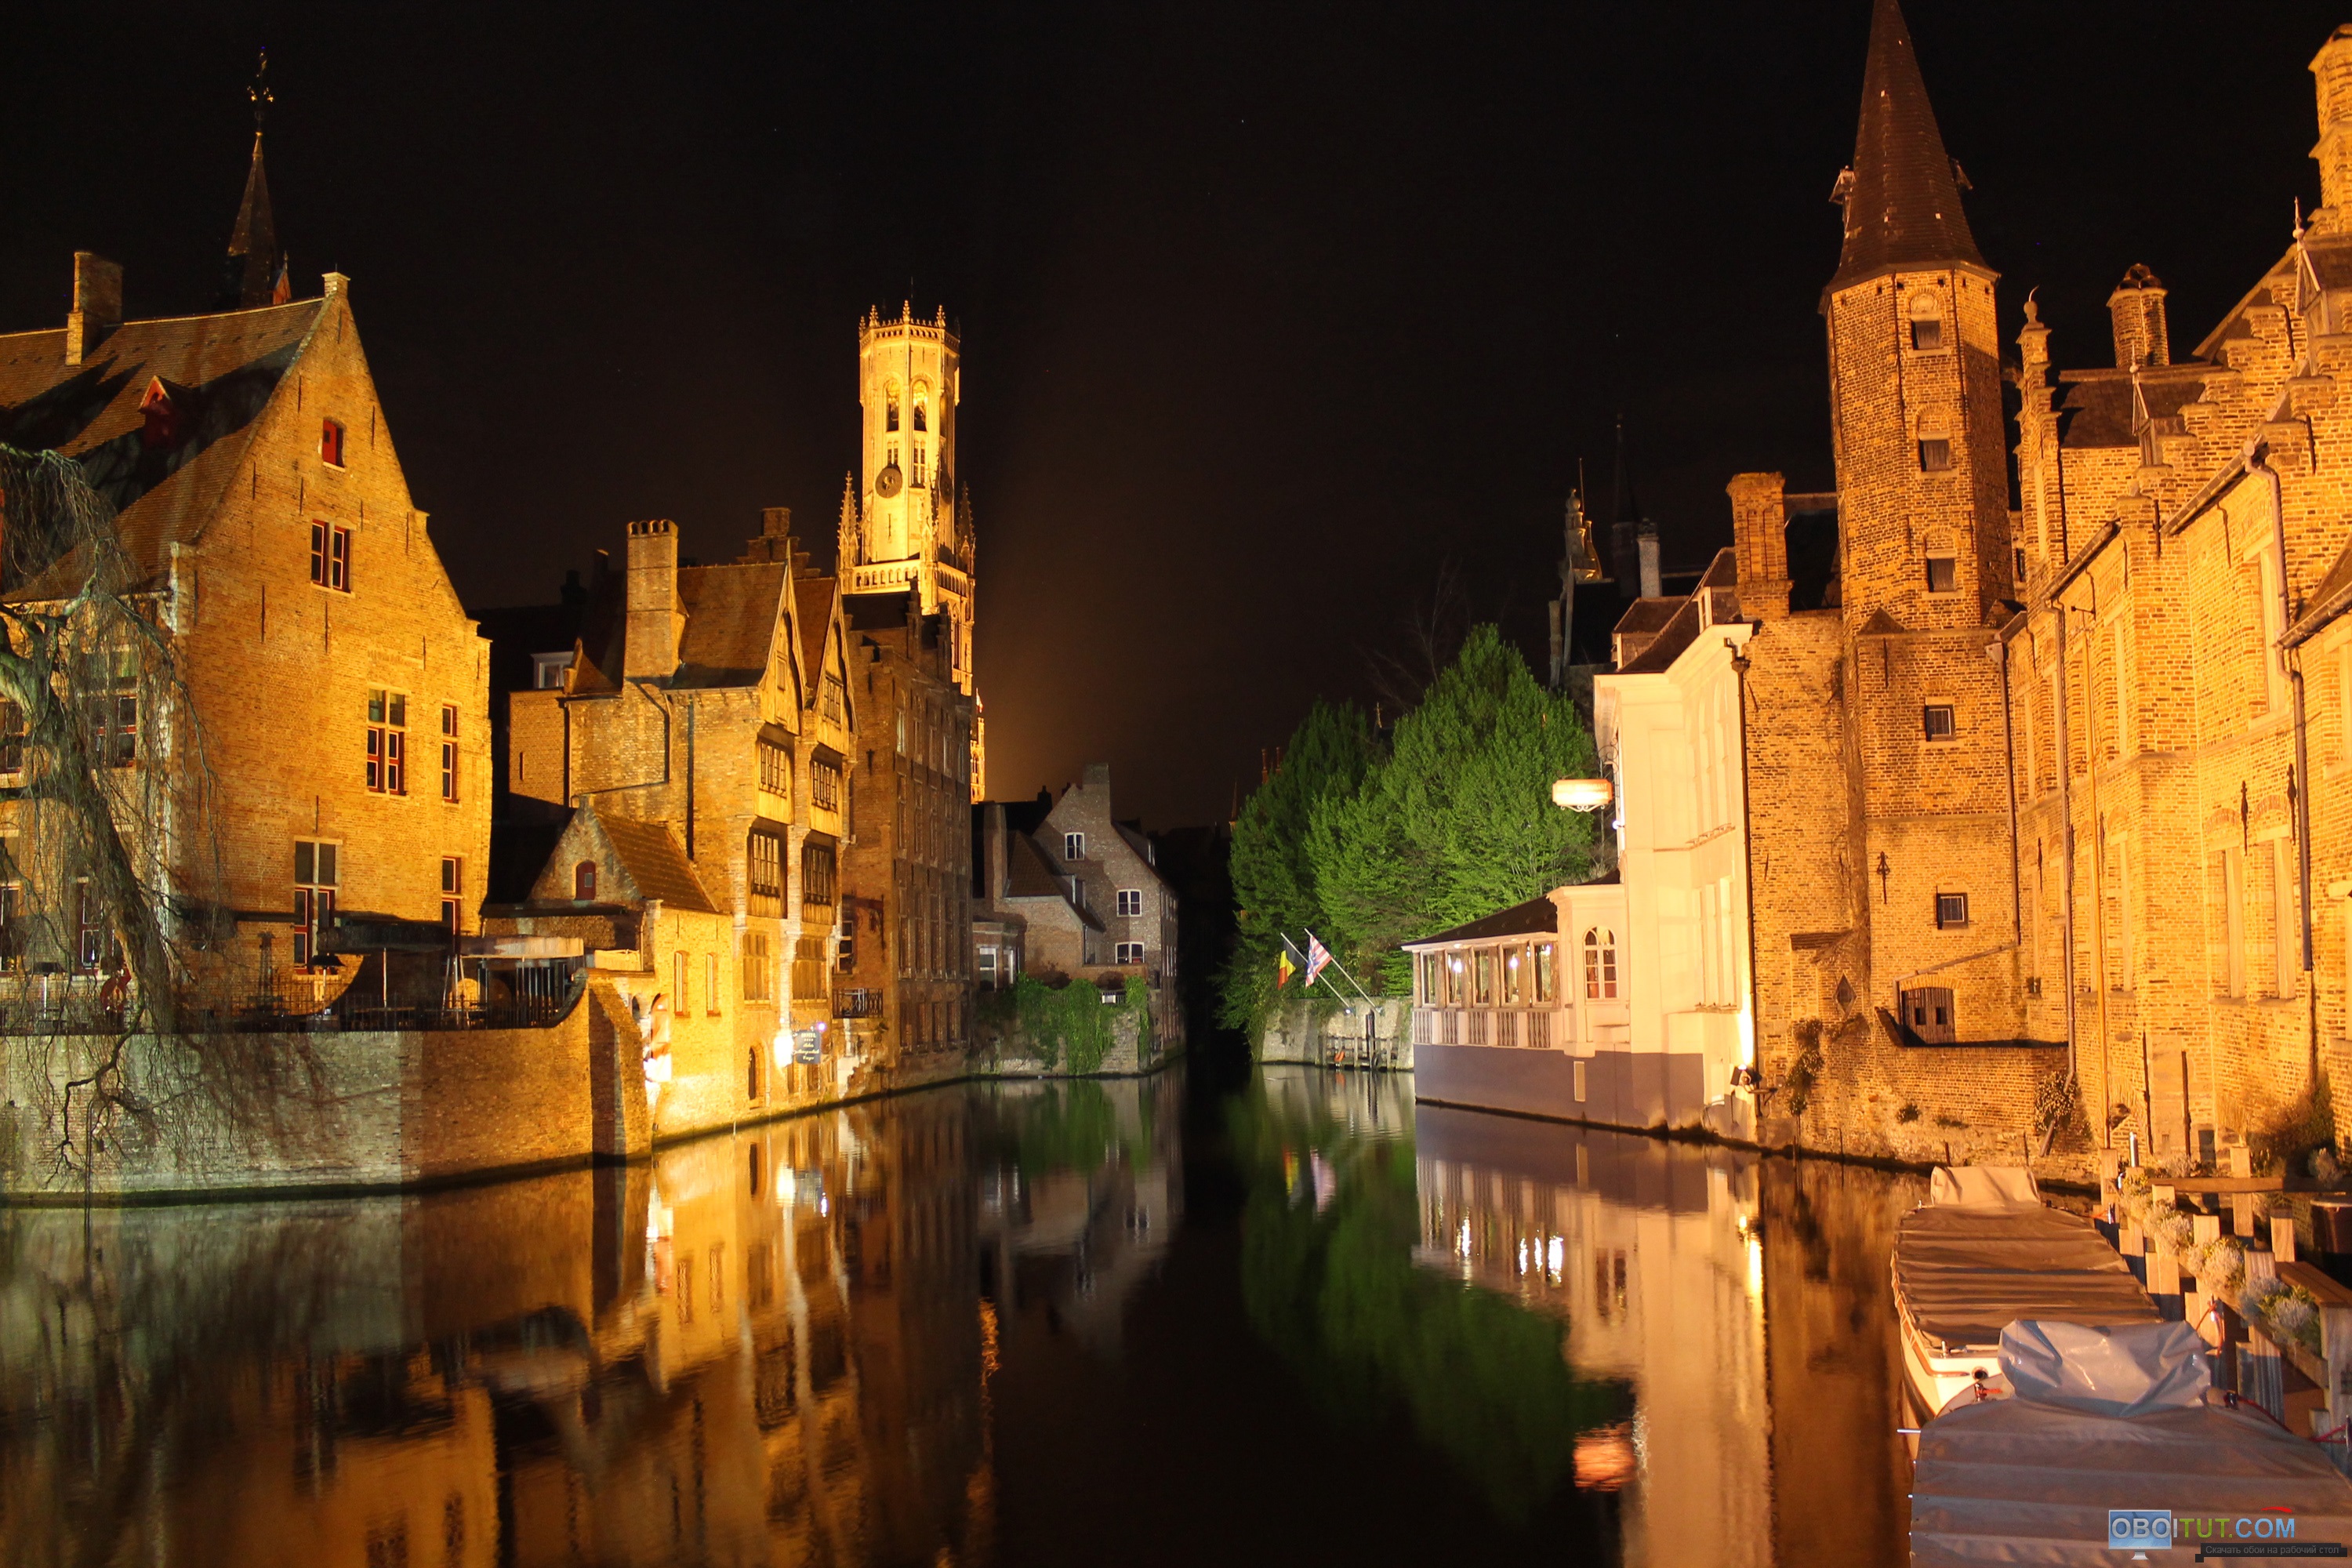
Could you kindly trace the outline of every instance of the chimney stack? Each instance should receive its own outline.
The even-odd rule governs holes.
[[[67,326],[65,362],[76,366],[122,322],[122,269],[120,265],[91,252],[77,251],[74,258],[73,301]]]
[[[667,679],[676,672],[684,619],[677,596],[677,541],[673,522],[667,520],[632,521],[627,528],[626,633],[624,671],[625,678]]]
[[[1646,598],[1662,597],[1662,583],[1659,554],[1659,539],[1654,526],[1644,519],[1636,534],[1641,596]]]
[[[1733,507],[1738,598],[1742,607],[1759,619],[1778,619],[1788,615],[1790,590],[1786,536],[1785,479],[1780,473],[1743,473],[1735,476],[1727,488]]]
[[[2168,331],[2165,303],[2167,291],[2154,272],[2144,264],[2134,264],[2108,298],[2117,368],[2135,369],[2169,364]]]

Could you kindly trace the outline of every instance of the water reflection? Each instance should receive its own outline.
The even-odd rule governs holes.
[[[810,1117],[664,1152],[649,1164],[410,1197],[79,1212],[0,1210],[0,1561],[16,1563],[553,1564],[1352,1561],[1532,1548],[1587,1562],[1862,1563],[1898,1559],[1903,1528],[1885,1287],[1892,1224],[1912,1193],[1897,1179],[1412,1105],[1407,1079],[1269,1070],[1197,1122],[1187,1156],[1181,1079],[953,1089]]]

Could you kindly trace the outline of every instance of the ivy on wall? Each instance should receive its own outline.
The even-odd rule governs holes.
[[[1105,1003],[1101,988],[1092,981],[1072,981],[1056,987],[1024,973],[1011,988],[988,994],[981,1002],[981,1016],[1014,1051],[1038,1060],[1048,1069],[1079,1076],[1097,1072],[1117,1042],[1117,1029],[1121,1019],[1134,1018],[1139,1034],[1150,1027],[1148,987],[1139,976],[1129,976],[1118,1002]]]

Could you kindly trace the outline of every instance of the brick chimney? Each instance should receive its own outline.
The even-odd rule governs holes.
[[[684,618],[677,596],[677,544],[674,523],[668,520],[633,521],[627,527],[626,606],[626,637],[624,670],[625,678],[667,679],[676,672]]]
[[[1777,619],[1788,615],[1791,587],[1787,555],[1784,475],[1775,472],[1736,474],[1727,488],[1733,510],[1738,601],[1744,612],[1759,619]]]
[[[74,258],[73,302],[67,324],[65,363],[78,365],[122,322],[122,269],[120,265],[90,252],[77,251]]]
[[[2166,289],[2152,270],[2142,263],[2130,268],[2109,298],[2117,368],[2132,369],[2169,364],[2168,331],[2165,306]]]

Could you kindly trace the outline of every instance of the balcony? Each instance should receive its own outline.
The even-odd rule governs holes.
[[[884,1006],[884,992],[875,988],[838,988],[834,994],[834,1015],[836,1018],[848,1019],[876,1017],[882,1014]]]

